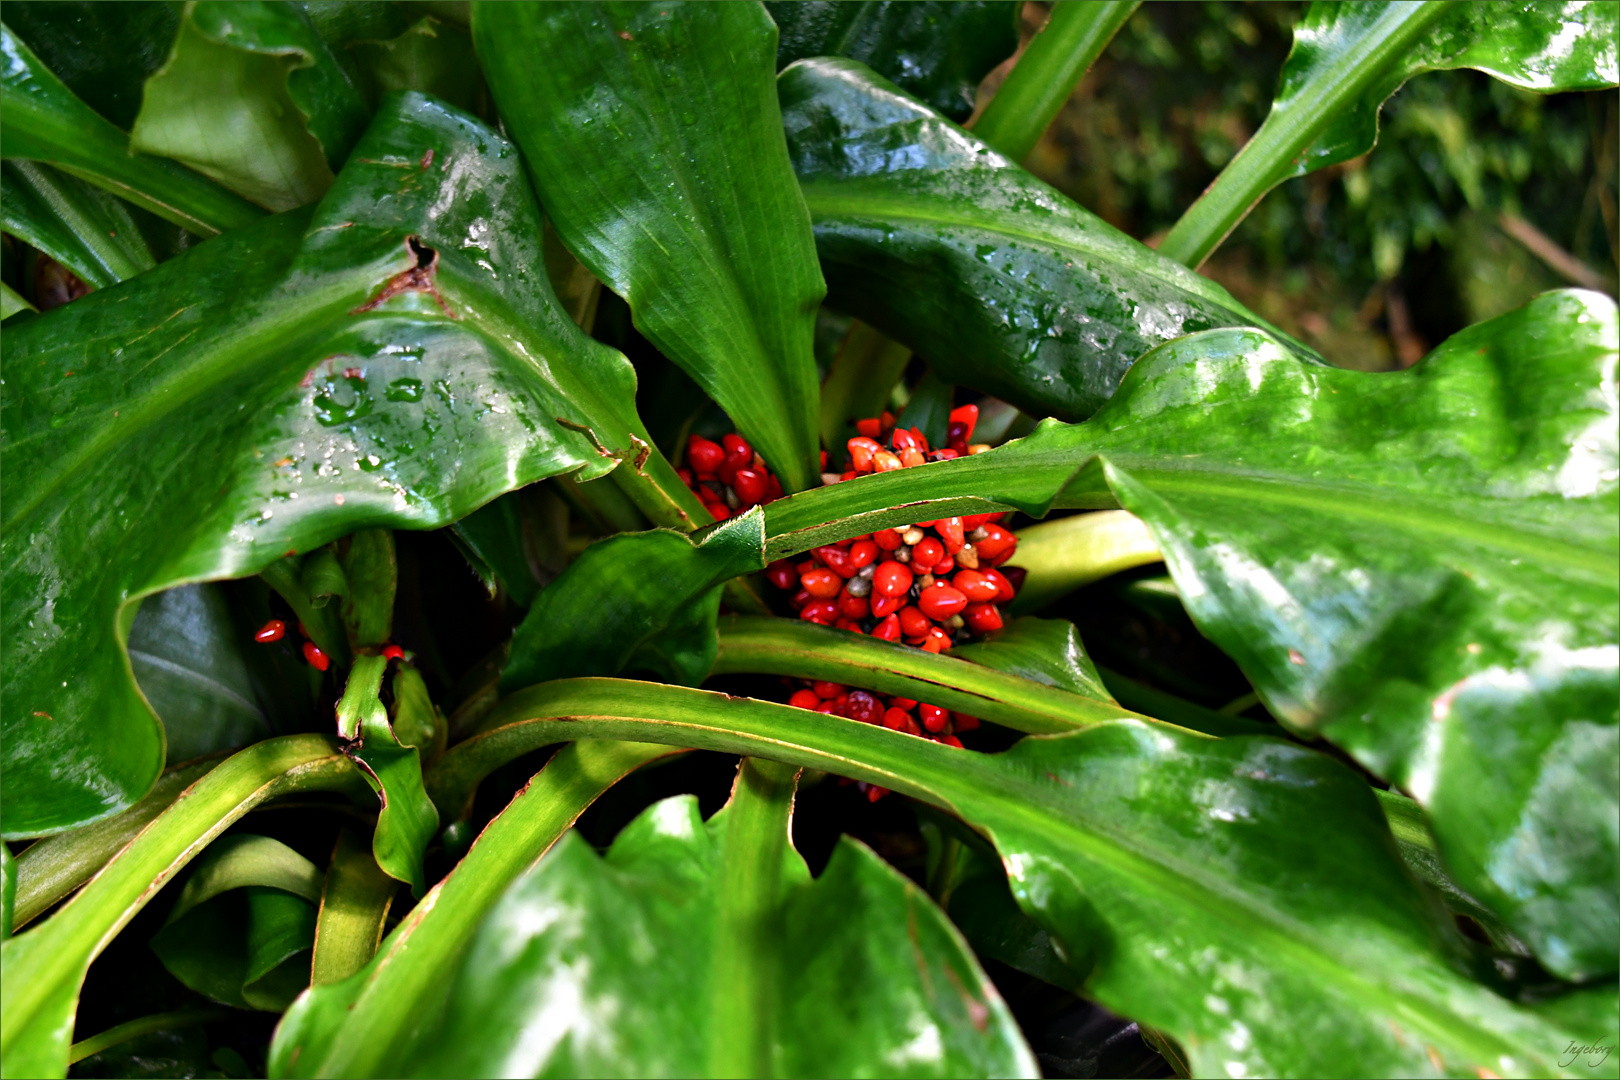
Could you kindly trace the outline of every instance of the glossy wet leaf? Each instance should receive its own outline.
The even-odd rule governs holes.
[[[274,734],[269,713],[262,703],[244,649],[257,647],[232,618],[229,602],[218,586],[194,585],[167,590],[142,602],[127,641],[131,667],[140,690],[164,725],[167,763],[172,764],[247,745]]]
[[[418,1075],[707,1075],[713,1030],[714,958],[721,947],[717,917],[727,811],[705,824],[691,795],[650,806],[600,858],[577,834],[566,835],[537,867],[514,884],[485,920],[460,967],[432,1052],[413,1071]],[[942,913],[916,887],[863,846],[845,838],[820,878],[813,880],[796,852],[787,853],[786,897],[776,941],[782,973],[759,1020],[773,1029],[770,1076],[852,1075],[877,1060],[902,1075],[1037,1075],[1009,1012]],[[612,1008],[612,1039],[590,1035]],[[547,1018],[546,1038],[524,1037],[541,1014]]]
[[[24,158],[49,163],[200,235],[207,236],[253,223],[262,213],[258,207],[174,161],[129,152],[127,136],[72,93],[8,27],[0,26],[0,92],[7,121],[0,133],[0,154],[7,158]]]
[[[1000,397],[1035,415],[1082,419],[1106,401],[1137,356],[1168,339],[1217,326],[1266,325],[1218,287],[1127,237],[853,60],[802,60],[781,74],[779,85],[790,153],[814,222],[817,249],[828,281],[829,301],[924,355],[941,378]]]
[[[256,834],[237,834],[216,842],[198,859],[163,928],[152,938],[152,947],[169,971],[188,987],[222,1004],[273,1011],[282,1011],[309,981],[308,954],[313,945],[322,878],[316,866],[279,841]]]
[[[1199,265],[1264,194],[1283,180],[1366,154],[1377,142],[1379,109],[1408,78],[1425,71],[1473,67],[1514,86],[1542,93],[1597,89],[1616,85],[1620,12],[1614,4],[1532,0],[1515,4],[1377,3],[1316,0],[1296,27],[1294,45],[1281,74],[1279,91],[1264,125],[1164,239],[1159,250],[1190,265]]]
[[[844,719],[721,694],[618,680],[580,679],[541,684],[507,698],[478,734],[447,754],[440,768],[488,768],[561,738],[639,738],[761,756],[889,787],[951,811],[994,842],[1020,906],[1041,926],[1092,997],[1113,1011],[1160,1029],[1186,1048],[1198,1074],[1294,1075],[1402,1075],[1435,1071],[1513,1075],[1557,1073],[1557,1053],[1576,1032],[1566,1023],[1515,1004],[1467,977],[1471,962],[1447,912],[1408,873],[1376,801],[1362,777],[1325,754],[1269,737],[1214,739],[1144,720],[1118,719],[1059,736],[1027,738],[1002,755],[978,754]]]
[[[345,45],[359,74],[358,86],[373,105],[383,94],[399,90],[414,90],[432,95],[450,104],[479,114],[487,110],[487,95],[469,31],[431,16],[422,18],[395,36],[383,39],[357,39]]]
[[[142,107],[130,134],[131,149],[180,161],[271,211],[287,210],[318,199],[331,184],[334,173],[366,127],[370,111],[300,8],[284,0],[198,0],[186,6],[167,62],[147,81]]]
[[[590,546],[538,597],[512,639],[510,656],[500,678],[505,692],[548,679],[585,675],[615,675],[628,669],[652,670],[673,681],[696,685],[708,675],[717,648],[715,625],[723,582],[763,568],[763,512],[755,509],[715,525],[698,544],[681,533],[665,530],[618,535]]]
[[[1260,331],[1212,331],[1163,346],[1138,363],[1115,400],[1089,424],[1053,425],[988,454],[854,481],[767,507],[768,558],[923,515],[915,500],[936,499],[925,515],[1012,506],[1039,517],[1050,507],[1119,504],[1146,522],[1199,629],[1238,662],[1273,714],[1300,732],[1325,735],[1417,798],[1429,815],[1442,854],[1463,887],[1499,912],[1551,970],[1567,977],[1613,973],[1620,922],[1612,881],[1620,864],[1616,831],[1617,550],[1616,305],[1600,294],[1564,290],[1458,334],[1409,372],[1370,374],[1309,366]]]
[[[166,60],[180,22],[177,6],[157,0],[127,0],[117,3],[103,3],[96,0],[13,0],[5,5],[5,22],[77,97],[120,129],[129,131],[139,110],[145,82]]]
[[[337,706],[337,731],[346,742],[345,748],[379,798],[378,818],[371,845],[378,865],[390,876],[410,884],[417,897],[426,889],[422,858],[440,823],[437,811],[424,790],[420,748],[402,743],[378,694],[390,662],[380,655],[364,655],[355,659],[343,696]]]
[[[1067,620],[1024,617],[1009,621],[1003,629],[986,636],[984,640],[951,650],[955,657],[1029,679],[1035,682],[1106,702],[1112,699],[1085,650],[1075,625]]]
[[[813,485],[818,477],[815,407],[814,317],[824,291],[804,204],[784,151],[774,84],[776,29],[758,4],[568,3],[533,5],[489,3],[473,7],[473,39],[503,121],[523,150],[548,215],[567,246],[604,284],[629,302],[636,328],[717,401],[791,492]]]
[[[921,2],[895,2],[891,0],[767,2],[766,7],[779,29],[777,67],[782,69],[802,58],[837,56],[860,61],[948,118],[962,123],[973,112],[978,85],[991,70],[1014,53],[1019,45],[1020,4],[993,0],[925,0]]]
[[[541,270],[539,215],[514,149],[477,121],[419,96],[392,97],[323,204],[191,250],[147,273],[7,330],[3,411],[5,616],[4,700],[5,832],[11,836],[46,833],[114,812],[146,790],[162,761],[160,730],[126,674],[119,614],[130,600],[178,583],[251,574],[363,527],[440,527],[506,490],[561,472],[596,477],[626,462],[624,485],[650,506],[701,513],[662,456],[647,452],[644,431],[632,412],[633,372],[622,356],[586,338],[552,301]]]
[[[4,215],[4,230],[60,262],[91,287],[105,287],[151,268],[157,263],[124,204],[83,181],[32,161],[16,160],[0,165],[0,202]]]

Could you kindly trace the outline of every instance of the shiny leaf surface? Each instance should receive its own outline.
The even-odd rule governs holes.
[[[647,441],[632,410],[633,371],[621,355],[586,338],[553,302],[541,268],[539,214],[512,147],[473,119],[418,96],[392,97],[319,210],[282,215],[244,233],[200,246],[131,281],[91,295],[7,332],[4,398],[5,832],[12,836],[50,832],[116,811],[146,790],[162,761],[160,730],[126,674],[120,615],[130,600],[181,582],[245,575],[364,527],[439,527],[504,491],[559,472],[595,477],[626,461],[624,484],[649,506],[678,514],[702,509]]]
[[[1512,4],[1372,3],[1355,0],[1315,0],[1299,23],[1272,110],[1262,127],[1165,238],[1159,250],[1171,258],[1198,266],[1264,194],[1283,180],[1366,154],[1377,141],[1379,108],[1408,78],[1425,71],[1474,67],[1519,88],[1542,92],[1585,90],[1616,86],[1620,9],[1611,3],[1534,0]]]
[[[500,681],[506,692],[544,680],[581,675],[615,675],[629,668],[655,671],[670,680],[694,685],[707,677],[717,651],[715,625],[723,582],[763,568],[763,511],[755,509],[715,525],[698,543],[671,529],[618,535],[590,546],[539,596],[512,638],[511,652]]]
[[[126,135],[80,100],[8,28],[0,25],[0,93],[7,122],[0,134],[0,154],[7,158],[23,158],[46,162],[123,198],[167,220],[205,237],[250,224],[262,215],[256,206],[178,163],[148,155],[130,153]]]
[[[1019,43],[1019,5],[998,0],[925,0],[916,3],[884,0],[784,2],[768,0],[765,5],[779,29],[777,65],[780,70],[801,59],[834,55],[862,62],[938,112],[960,123],[973,112],[978,85],[992,69],[1016,51]]]
[[[1106,702],[1113,701],[1084,648],[1075,625],[1066,620],[1026,617],[1012,620],[1001,630],[978,642],[951,651],[958,658],[1075,694]]]
[[[0,202],[4,215],[4,230],[60,262],[92,287],[104,287],[129,278],[155,265],[155,260],[126,208],[119,201],[83,181],[34,162],[15,160],[0,166]]]
[[[808,204],[832,302],[924,355],[943,378],[1002,398],[1035,415],[1083,419],[1108,399],[1133,361],[1153,346],[1187,333],[1223,326],[1265,325],[1220,288],[1122,234],[866,68],[850,60],[811,60],[784,70],[779,85],[789,150]]]
[[[1270,738],[1210,739],[1149,721],[1121,719],[1060,736],[1027,738],[1002,755],[976,754],[868,725],[784,706],[669,686],[583,678],[546,683],[514,694],[489,717],[483,731],[446,755],[441,770],[461,758],[484,769],[561,738],[637,738],[760,756],[878,784],[948,809],[994,841],[1020,906],[1040,924],[1091,996],[1113,1011],[1163,1030],[1188,1050],[1197,1073],[1312,1076],[1336,1072],[1387,1075],[1448,1071],[1526,1075],[1557,1074],[1556,1054],[1575,1033],[1572,1026],[1511,1002],[1466,977],[1463,945],[1444,909],[1409,874],[1365,780],[1324,754]]]
[[[535,869],[514,883],[480,928],[458,974],[434,1051],[416,1070],[417,1075],[710,1075],[716,998],[738,990],[717,984],[722,876],[730,808],[703,823],[694,796],[680,796],[650,806],[600,858],[576,833],[566,836]],[[770,1032],[768,1070],[755,1076],[855,1075],[879,1060],[894,1074],[912,1076],[1035,1076],[1039,1073],[1007,1009],[943,914],[915,886],[862,845],[845,838],[821,877],[812,881],[797,852],[788,852],[784,899],[774,943],[783,973],[767,991],[758,1020]],[[590,1036],[609,1007],[614,1016],[612,1040]],[[547,1020],[545,1039],[525,1037],[542,1011]],[[745,1042],[752,1033],[736,1031],[728,1037]]]
[[[1616,307],[1602,295],[1566,290],[1460,333],[1407,373],[1368,374],[1309,366],[1260,331],[1212,331],[1163,346],[1135,365],[1121,395],[1085,426],[1044,425],[1032,436],[989,453],[844,483],[767,507],[768,558],[916,517],[1013,507],[1039,517],[1050,507],[1121,504],[1147,524],[1199,629],[1237,661],[1273,713],[1299,731],[1325,735],[1415,796],[1429,814],[1443,855],[1464,887],[1500,912],[1550,969],[1567,976],[1613,972],[1620,915],[1611,882],[1620,864],[1615,773],[1617,629],[1616,339]]]
[[[636,327],[720,404],[790,492],[817,481],[816,370],[812,350],[815,312],[824,292],[804,204],[784,151],[774,79],[775,29],[759,4],[568,3],[535,5],[490,3],[473,7],[474,39],[502,119],[521,146],[549,216],[566,245],[602,282],[629,302]]]
[[[141,110],[130,133],[131,150],[178,160],[271,211],[288,210],[318,199],[331,185],[333,175],[365,128],[370,112],[313,27],[294,4],[280,0],[198,0],[186,6],[166,64],[147,81]]]

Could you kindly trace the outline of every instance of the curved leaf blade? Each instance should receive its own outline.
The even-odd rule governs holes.
[[[702,509],[648,442],[633,409],[633,371],[621,355],[588,339],[556,306],[544,277],[539,213],[511,146],[470,117],[415,95],[392,97],[319,211],[285,214],[8,331],[3,405],[5,650],[5,832],[10,836],[46,833],[117,811],[149,787],[163,759],[159,728],[129,679],[119,612],[130,600],[179,583],[252,574],[292,551],[307,551],[362,527],[438,528],[505,491],[553,474],[597,477],[626,462],[625,485],[679,514]]]
[[[1219,287],[1119,232],[853,60],[801,61],[782,73],[778,81],[789,150],[814,222],[816,244],[829,284],[829,301],[924,355],[943,378],[999,397],[1032,414],[1082,420],[1108,399],[1134,360],[1153,346],[1188,333],[1223,326],[1266,325]]]
[[[767,1],[765,5],[779,29],[777,68],[785,68],[798,60],[822,56],[838,56],[860,61],[951,120],[963,123],[974,110],[977,88],[986,75],[1019,48],[1020,4],[994,0],[923,0],[919,2],[806,0],[802,2]]]
[[[6,5],[5,22],[77,98],[125,132],[132,126],[140,107],[145,80],[164,64],[179,24],[179,15],[173,6],[160,0],[134,0],[111,4],[90,0],[14,0]]]
[[[147,80],[142,107],[131,130],[130,147],[135,151],[178,160],[271,211],[287,210],[317,200],[332,183],[334,173],[365,128],[369,115],[366,106],[312,25],[292,2],[269,0],[223,3],[218,0],[198,0],[186,5],[166,64]]]
[[[824,292],[806,212],[783,146],[774,80],[775,27],[758,4],[567,3],[537,5],[484,3],[473,5],[473,37],[501,116],[522,147],[548,214],[568,247],[602,282],[629,302],[637,329],[680,366],[726,411],[790,491],[806,489],[818,480],[814,316]]]
[[[0,24],[0,90],[7,122],[0,134],[0,155],[46,162],[121,197],[173,223],[206,237],[250,224],[262,215],[258,207],[180,164],[153,156],[129,154],[127,136],[77,98],[8,28]]]
[[[1370,3],[1355,0],[1315,0],[1299,24],[1272,109],[1261,128],[1164,239],[1158,250],[1193,267],[1201,264],[1266,192],[1282,181],[1365,154],[1376,144],[1381,105],[1409,78],[1424,71],[1475,68],[1520,88],[1546,93],[1613,87],[1620,75],[1617,59],[1620,13],[1614,4],[1539,0],[1516,4]]]
[[[0,206],[4,206],[4,231],[23,240],[67,267],[93,288],[104,287],[133,276],[157,264],[126,208],[120,202],[78,179],[54,172],[50,167],[19,159],[0,165]]]

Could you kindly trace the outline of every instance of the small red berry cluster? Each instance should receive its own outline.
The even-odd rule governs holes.
[[[299,633],[306,639],[302,646],[302,653],[307,663],[323,673],[330,667],[330,657],[311,640],[303,624],[299,622],[297,626]],[[269,644],[280,640],[285,636],[286,626],[284,620],[271,618],[254,635],[255,641],[262,644]],[[388,659],[400,659],[404,657],[404,650],[396,645],[390,644],[381,649],[381,655]]]
[[[724,520],[753,506],[768,503],[784,496],[780,481],[769,470],[764,461],[740,435],[726,434],[719,444],[695,434],[688,439],[687,466],[678,470],[683,482],[696,493],[715,520]]]
[[[813,681],[792,693],[788,705],[883,727],[957,748],[964,748],[958,733],[977,729],[981,722],[975,717],[911,699],[898,697],[886,697],[828,681]],[[862,788],[872,802],[888,792],[886,788],[862,783]]]

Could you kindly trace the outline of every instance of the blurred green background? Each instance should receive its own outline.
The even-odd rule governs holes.
[[[1203,269],[1246,304],[1342,366],[1378,370],[1409,365],[1458,328],[1518,306],[1540,291],[1575,284],[1616,292],[1616,164],[1620,98],[1615,90],[1544,96],[1517,90],[1475,71],[1420,74],[1383,107],[1379,144],[1370,155],[1286,183],[1268,195]],[[1084,79],[1026,163],[1037,175],[1132,236],[1154,244],[1242,146],[1266,116],[1303,2],[1144,3]],[[1046,18],[1045,6],[1025,4],[1025,40]],[[999,82],[1006,64],[981,87],[981,103]]]

